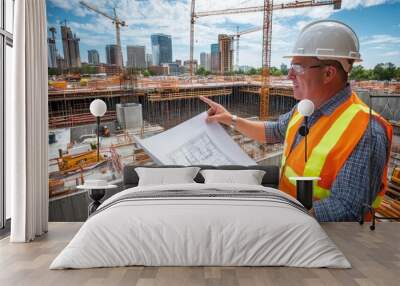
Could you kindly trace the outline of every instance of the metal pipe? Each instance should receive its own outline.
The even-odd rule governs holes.
[[[97,162],[101,161],[100,160],[100,150],[99,139],[100,133],[99,135],[100,129],[100,117],[98,116],[96,117],[97,127]]]

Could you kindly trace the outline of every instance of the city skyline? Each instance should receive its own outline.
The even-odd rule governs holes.
[[[334,19],[342,21],[348,24],[356,31],[360,38],[361,50],[364,60],[363,65],[370,68],[381,62],[391,62],[400,66],[400,52],[398,48],[400,41],[400,22],[398,18],[400,11],[400,1],[394,0],[384,0],[350,1],[344,0],[340,11],[333,11],[331,7],[321,7],[302,9],[292,9],[274,12],[272,39],[272,66],[278,66],[282,63],[289,63],[281,57],[290,51],[301,28],[308,22],[319,19]],[[147,50],[151,50],[150,34],[162,33],[171,35],[172,39],[173,61],[177,59],[185,60],[189,59],[189,16],[190,1],[119,1],[118,16],[127,22],[128,27],[121,27],[121,36],[124,65],[127,59],[126,50],[127,45],[138,45],[145,46]],[[62,51],[59,36],[60,23],[66,19],[68,24],[80,40],[82,62],[87,62],[87,50],[96,49],[100,52],[100,61],[105,62],[104,46],[108,44],[115,44],[115,30],[110,20],[100,16],[80,6],[77,0],[72,0],[67,2],[59,0],[47,0],[48,25],[57,27],[56,43],[58,51]],[[242,30],[258,26],[262,23],[262,13],[247,14],[200,18],[197,22],[195,28],[195,57],[199,62],[201,52],[209,52],[210,44],[218,42],[218,34],[234,34],[237,26]],[[247,65],[257,67],[261,66],[261,31],[240,37],[240,65]],[[207,1],[196,1],[196,11],[203,11],[236,7],[258,6],[262,5],[262,1],[251,0],[246,2],[235,0],[225,3]],[[109,1],[101,1],[87,0],[87,2],[95,5],[101,10],[111,12]],[[379,23],[370,19],[380,17]],[[278,1],[280,3],[293,1]]]

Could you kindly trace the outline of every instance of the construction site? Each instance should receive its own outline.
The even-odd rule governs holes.
[[[196,115],[207,110],[207,106],[198,97],[208,97],[219,103],[238,116],[254,120],[276,120],[278,116],[291,110],[298,102],[293,96],[292,82],[283,77],[270,77],[271,52],[272,14],[274,10],[301,8],[328,5],[340,10],[341,1],[295,1],[285,4],[273,4],[273,1],[265,1],[263,6],[255,7],[226,9],[222,11],[196,12],[195,1],[191,1],[190,66],[187,74],[180,76],[159,76],[145,77],[138,73],[130,73],[123,70],[118,74],[96,77],[73,75],[65,75],[49,81],[48,109],[49,113],[49,176],[50,198],[59,199],[78,193],[76,186],[82,184],[88,178],[101,178],[111,182],[121,181],[123,166],[127,164],[148,165],[154,164],[151,159],[134,141],[134,136],[147,137],[171,128]],[[258,76],[236,75],[226,75],[233,70],[233,62],[239,58],[239,38],[241,34],[237,33],[236,50],[232,36],[219,36],[220,50],[219,73],[208,76],[195,76],[193,63],[194,25],[201,17],[256,12],[264,13],[264,25],[251,31],[262,30],[263,36],[262,57],[262,73]],[[383,97],[374,103],[374,109],[382,114],[393,123],[395,136],[393,144],[389,173],[390,189],[379,212],[387,216],[399,216],[399,211],[391,205],[400,198],[400,94],[400,83],[368,81],[366,82],[352,82],[353,89],[358,92],[364,101],[368,103],[370,94],[381,94],[399,98],[392,101]],[[228,132],[247,154],[259,164],[280,164],[280,159],[283,148],[282,144],[260,144],[228,128]],[[100,158],[97,154],[95,118],[89,111],[90,103],[95,99],[102,99],[107,105],[107,111],[101,119],[100,144]],[[120,26],[116,24],[118,36]],[[117,46],[121,44],[117,36]]]

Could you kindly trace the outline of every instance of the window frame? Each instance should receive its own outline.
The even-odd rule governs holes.
[[[6,30],[6,21],[7,21],[5,13],[6,9],[6,1],[10,0],[0,0],[0,11],[1,15],[0,22],[0,63],[3,63],[0,67],[0,235],[5,231],[9,231],[9,227],[10,225],[9,220],[6,224],[6,204],[5,173],[4,175],[5,167],[5,138],[4,134],[5,128],[5,98],[6,84],[5,79],[6,67],[6,63],[5,59],[7,58],[6,51],[6,46],[13,48],[13,34],[7,31]],[[15,1],[13,0],[11,5],[15,5]],[[14,6],[12,10],[14,13]]]

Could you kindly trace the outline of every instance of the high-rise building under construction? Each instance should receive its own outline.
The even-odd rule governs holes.
[[[228,73],[232,71],[233,63],[233,42],[231,37],[227,35],[223,34],[218,35],[219,53],[219,62],[220,60],[219,68],[220,68],[219,72],[222,74]]]
[[[52,34],[50,38],[48,38],[48,67],[51,68],[57,68],[57,52],[55,35],[56,31],[55,27],[52,27],[49,29],[51,33]]]
[[[75,36],[77,35],[72,34],[71,28],[66,25],[66,23],[63,25],[61,25],[61,33],[64,56],[65,66],[67,68],[77,68],[81,67],[80,51],[79,47],[79,43],[80,39]]]

